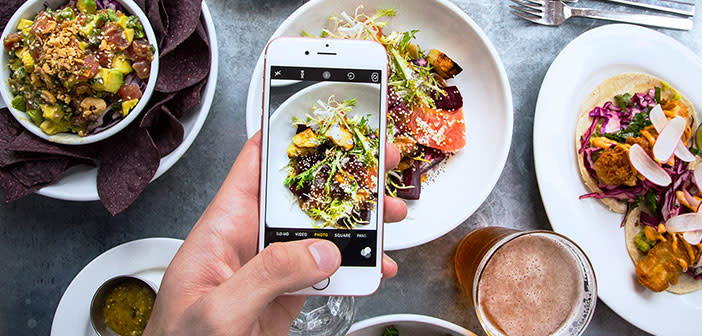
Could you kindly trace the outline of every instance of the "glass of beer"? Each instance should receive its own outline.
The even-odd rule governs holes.
[[[459,243],[455,257],[455,269],[459,283],[465,293],[471,298],[481,325],[488,335],[582,335],[594,314],[597,295],[597,285],[594,271],[586,255],[576,244],[566,237],[551,231],[523,231],[500,227],[486,227],[471,232]]]

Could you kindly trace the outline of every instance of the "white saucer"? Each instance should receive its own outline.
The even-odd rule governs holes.
[[[90,323],[90,306],[93,295],[104,282],[114,277],[122,275],[136,276],[153,284],[159,289],[164,273],[167,267],[182,244],[183,240],[168,238],[148,238],[124,243],[105,252],[93,260],[81,270],[71,282],[61,298],[53,319],[51,331],[51,336],[59,336],[96,335]]]

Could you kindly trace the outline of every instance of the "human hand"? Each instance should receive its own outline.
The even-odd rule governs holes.
[[[301,296],[283,296],[283,294],[306,288],[332,275],[340,267],[341,257],[338,248],[329,241],[313,239],[270,245],[257,255],[260,157],[260,134],[256,133],[245,145],[219,191],[205,212],[193,228],[166,271],[150,320],[144,332],[145,336],[178,335],[208,335],[212,336],[255,335],[286,335],[292,322],[300,312],[306,298]],[[384,196],[385,222],[401,221],[406,215],[408,209],[402,200]],[[396,167],[401,157],[395,146],[388,145],[386,151],[386,168]],[[384,255],[382,267],[383,276],[388,279],[397,273],[397,266],[393,260]]]

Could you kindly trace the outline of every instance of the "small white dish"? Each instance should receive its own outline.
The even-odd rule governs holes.
[[[597,275],[599,297],[625,320],[650,333],[658,335],[700,335],[699,317],[702,312],[702,291],[681,296],[666,292],[654,293],[640,286],[636,279],[635,268],[625,248],[624,231],[620,226],[623,215],[611,212],[600,202],[593,199],[579,200],[579,196],[588,193],[578,172],[575,150],[575,127],[582,103],[592,90],[603,80],[622,72],[645,72],[666,81],[692,102],[699,116],[702,105],[702,93],[699,89],[699,80],[702,76],[702,62],[698,56],[674,39],[650,29],[632,25],[613,24],[593,29],[581,35],[565,47],[554,61],[544,79],[536,107],[534,130],[534,150],[536,173],[543,202],[553,229],[575,241],[589,257]]]
[[[397,250],[417,246],[442,236],[464,222],[485,200],[495,185],[505,164],[511,143],[513,121],[512,98],[509,83],[501,59],[489,39],[472,19],[458,7],[446,0],[380,0],[376,1],[352,0],[348,1],[312,0],[301,7],[285,20],[272,36],[300,36],[303,31],[313,34],[319,34],[330,16],[342,12],[353,13],[358,6],[364,4],[366,12],[373,13],[377,9],[395,8],[397,16],[387,19],[389,24],[384,31],[406,31],[418,29],[417,38],[418,44],[425,49],[435,48],[444,52],[461,65],[465,71],[448,82],[459,87],[466,103],[464,109],[467,131],[465,148],[449,160],[433,182],[424,184],[420,201],[408,201],[409,215],[403,222],[385,225],[385,250]],[[249,88],[247,104],[247,131],[249,138],[260,128],[263,85],[263,59],[261,55],[252,77]]]
[[[201,103],[180,119],[185,130],[183,142],[172,152],[161,159],[158,169],[152,181],[157,179],[167,171],[181,158],[191,145],[199,133],[209,113],[214,97],[218,74],[218,44],[213,19],[204,0],[202,6],[205,28],[208,35],[211,51],[211,66],[208,81],[203,90]],[[56,182],[37,191],[41,195],[57,199],[73,201],[95,201],[99,200],[97,188],[97,168],[81,165],[70,169]]]
[[[346,336],[381,336],[385,328],[394,327],[398,330],[401,336],[476,336],[473,332],[447,321],[428,316],[411,314],[395,314],[393,315],[385,315],[372,318],[355,323],[350,329]]]
[[[155,88],[159,70],[159,53],[155,35],[147,17],[135,2],[131,0],[115,0],[123,6],[128,14],[137,16],[142,23],[147,38],[154,48],[154,59],[151,63],[150,78],[139,102],[126,117],[111,127],[99,133],[82,137],[76,134],[68,133],[61,133],[54,135],[48,135],[35,124],[31,120],[26,113],[12,108],[10,103],[13,97],[8,81],[10,70],[7,66],[9,59],[7,51],[3,48],[0,54],[0,76],[0,92],[8,108],[18,122],[26,129],[37,136],[51,142],[67,145],[83,145],[98,142],[108,138],[122,130],[138,117],[148,102]],[[38,13],[48,7],[55,9],[66,4],[67,0],[28,0],[18,9],[9,21],[2,34],[2,42],[7,35],[17,31],[17,25],[21,19],[33,20]]]
[[[79,272],[68,286],[61,299],[54,315],[50,336],[72,336],[81,335],[92,336],[96,335],[90,320],[90,311],[91,301],[95,292],[109,279],[123,275],[133,276],[152,284],[159,288],[166,269],[182,244],[182,240],[167,238],[149,238],[129,242],[110,249],[94,259]]]
[[[369,125],[380,125],[377,115],[380,92],[379,86],[370,84],[356,83],[321,82],[307,87],[299,91],[289,98],[278,107],[270,118],[270,131],[271,137],[269,155],[267,209],[275,209],[275,211],[268,211],[266,223],[271,227],[306,229],[314,229],[313,220],[301,210],[296,198],[284,184],[287,174],[284,168],[288,165],[289,161],[286,151],[296,133],[296,128],[292,123],[292,118],[296,117],[301,120],[305,120],[307,115],[318,100],[326,102],[329,97],[333,95],[340,102],[349,99],[357,99],[354,108],[347,116],[352,117],[358,115],[365,116],[370,111],[376,111],[376,115],[369,118]],[[372,220],[370,225],[358,225],[355,230],[375,230],[377,221]],[[376,218],[375,209],[371,215],[371,219]]]

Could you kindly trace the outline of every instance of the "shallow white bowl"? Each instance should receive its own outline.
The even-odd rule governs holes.
[[[395,314],[379,316],[355,323],[350,329],[346,336],[380,336],[385,328],[393,326],[398,329],[400,336],[476,336],[474,333],[464,328],[443,320],[429,316],[410,314]]]
[[[12,108],[10,102],[14,96],[11,92],[8,80],[10,76],[10,71],[8,67],[9,59],[7,51],[3,48],[0,54],[0,92],[9,110],[18,122],[35,135],[43,139],[56,143],[68,145],[81,145],[93,143],[106,139],[122,130],[137,118],[148,102],[154,90],[159,70],[159,56],[158,45],[155,35],[148,19],[141,9],[131,0],[117,0],[129,14],[137,16],[142,23],[147,38],[154,48],[154,59],[151,63],[151,75],[141,99],[128,116],[111,127],[101,132],[83,137],[70,133],[61,133],[54,135],[48,135],[32,122],[26,113]],[[45,9],[45,4],[54,9],[65,4],[68,0],[28,0],[15,12],[2,33],[2,42],[10,34],[17,31],[16,27],[21,19],[33,20],[37,13]]]
[[[181,158],[191,145],[199,133],[209,113],[215,92],[218,74],[218,45],[213,19],[204,0],[202,6],[205,27],[209,38],[211,51],[211,66],[207,84],[203,90],[201,103],[180,119],[185,131],[183,142],[172,152],[161,159],[158,169],[152,181],[161,176]],[[53,198],[72,201],[96,201],[100,199],[97,190],[97,168],[81,165],[69,169],[59,180],[37,192],[41,195]]]
[[[300,36],[302,31],[318,35],[329,16],[344,11],[352,14],[361,3],[371,14],[376,9],[395,8],[398,16],[388,19],[389,23],[385,31],[408,31],[414,29],[421,30],[416,34],[419,45],[425,49],[435,48],[443,51],[463,67],[464,72],[448,82],[459,87],[465,100],[464,112],[467,126],[466,147],[446,163],[434,181],[423,185],[421,200],[408,202],[409,212],[407,219],[402,222],[385,225],[385,250],[395,250],[414,247],[440,237],[464,222],[485,200],[497,182],[506,161],[511,142],[513,121],[513,110],[510,86],[500,57],[487,37],[474,21],[458,7],[446,0],[350,0],[346,1],[312,0],[303,5],[282,23],[272,36]],[[263,84],[263,63],[261,57],[252,76],[248,94],[247,109],[247,132],[250,137],[260,128]]]

